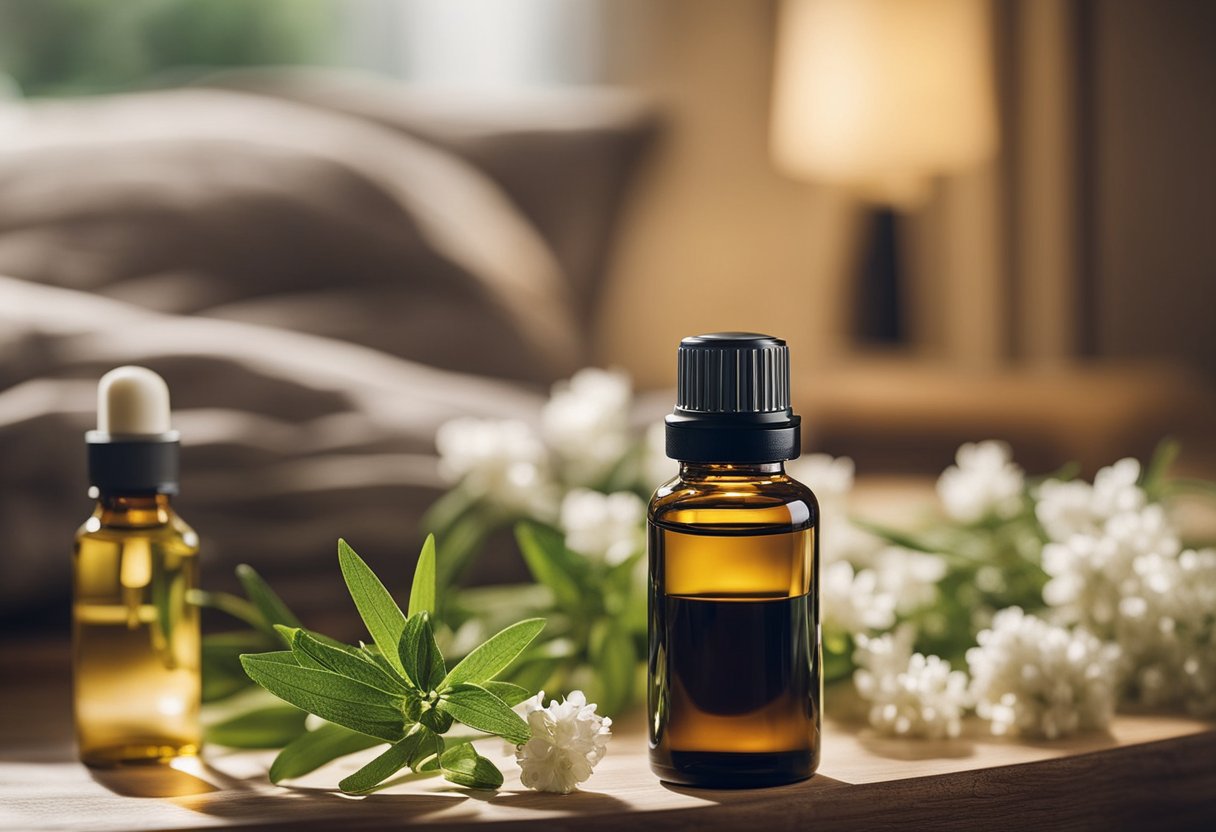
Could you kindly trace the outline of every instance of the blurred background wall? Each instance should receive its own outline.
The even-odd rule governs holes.
[[[302,0],[257,3],[140,0],[116,6],[70,0],[0,3],[4,70],[29,94],[111,91],[160,85],[205,66],[312,63],[361,67],[425,84],[493,90],[522,86],[604,84],[643,90],[659,101],[667,128],[627,217],[594,332],[595,359],[622,365],[645,387],[671,383],[672,362],[659,359],[682,333],[730,326],[786,333],[806,363],[855,349],[850,279],[865,240],[856,203],[836,190],[786,177],[771,164],[768,131],[779,3],[676,0],[661,2],[585,0]],[[1209,101],[1216,60],[1209,46],[1216,31],[1212,5],[1188,0],[993,2],[991,43],[1002,128],[1000,157],[978,170],[939,179],[909,222],[908,259],[915,264],[901,307],[907,349],[962,364],[1057,360],[1073,356],[1168,359],[1216,379],[1216,330],[1211,325],[1213,251],[1213,109]]]

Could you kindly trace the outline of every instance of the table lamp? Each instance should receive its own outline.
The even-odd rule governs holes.
[[[994,155],[997,143],[988,0],[783,0],[778,31],[771,137],[771,151],[778,167],[799,178],[844,186],[876,208],[873,235],[862,276],[859,336],[874,342],[899,342],[903,337],[900,316],[896,213],[913,209],[927,197],[932,177],[975,166]]]

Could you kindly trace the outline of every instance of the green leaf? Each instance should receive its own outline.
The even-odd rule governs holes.
[[[479,684],[490,680],[507,667],[527,646],[545,626],[544,619],[535,618],[524,620],[507,627],[470,652],[446,677],[441,684],[445,688],[465,683]]]
[[[437,769],[439,756],[443,753],[447,740],[424,725],[422,727],[421,738],[409,762],[410,767],[415,771],[421,771],[428,770],[426,766],[430,762],[430,769]]]
[[[282,748],[304,732],[307,713],[291,705],[272,705],[248,711],[208,727],[204,731],[205,740],[209,743],[235,748],[257,749],[264,748]]]
[[[288,650],[283,650],[258,653],[252,656],[240,655],[239,659],[244,670],[246,667],[246,658],[250,658],[255,659],[261,662],[284,665],[292,667],[299,667],[298,663],[292,653]]]
[[[387,673],[394,676],[400,677],[404,680],[403,674],[381,654],[375,645],[367,645],[360,642],[360,653]]]
[[[530,730],[526,722],[501,699],[478,685],[465,683],[442,694],[437,707],[451,715],[466,726],[498,736],[516,744],[526,742],[530,736]]]
[[[1151,500],[1159,500],[1162,494],[1166,475],[1179,455],[1181,448],[1180,443],[1172,438],[1165,438],[1160,441],[1155,449],[1152,457],[1141,473],[1140,484]]]
[[[274,783],[305,775],[338,758],[381,744],[383,741],[332,723],[327,723],[313,731],[306,733],[289,743],[275,758],[269,772],[269,779]]]
[[[173,635],[180,612],[184,607],[186,592],[185,575],[179,571],[170,576],[166,570],[154,570],[149,590],[156,614],[156,626],[151,632],[152,643],[166,669],[174,669],[177,665],[176,655],[171,646]]]
[[[432,530],[441,539],[446,539],[448,530],[470,511],[478,506],[479,496],[471,489],[458,486],[446,492],[428,508],[418,523],[418,527]]]
[[[613,618],[599,621],[591,638],[590,653],[590,663],[593,668],[597,691],[597,701],[604,714],[617,714],[626,705],[632,697],[638,659],[634,649],[633,638]]]
[[[405,617],[386,588],[367,565],[344,540],[339,539],[338,546],[340,567],[353,600],[368,630],[380,652],[399,674],[406,675],[398,654],[398,647],[405,624]]]
[[[539,584],[531,583],[472,587],[462,587],[447,599],[445,603],[455,607],[457,611],[467,616],[481,618],[488,614],[504,616],[508,622],[522,610],[538,610],[550,608],[554,602],[554,597],[550,588]]]
[[[420,710],[418,721],[425,725],[437,734],[444,734],[452,727],[453,717],[449,713],[433,707],[422,709],[420,704]]]
[[[403,739],[392,745],[377,757],[352,774],[340,781],[339,788],[346,793],[363,793],[371,790],[401,769],[408,765],[418,746],[426,729],[417,723]]]
[[[285,642],[291,651],[295,663],[302,667],[324,670],[329,669],[306,653],[297,650],[293,643],[297,634],[303,632],[301,628],[275,624],[274,628],[277,633]]]
[[[424,611],[434,615],[436,604],[436,551],[434,534],[429,534],[424,543],[415,570],[409,599],[408,612],[409,617]]]
[[[294,663],[290,651],[284,654],[241,655],[242,665],[250,678],[285,701],[330,721],[387,741],[395,742],[403,737],[403,697],[391,695],[359,682],[328,671],[300,667]]]
[[[257,609],[265,623],[265,629],[277,624],[298,628],[302,624],[281,599],[249,564],[239,564],[235,571],[249,599]]]
[[[445,677],[446,669],[443,658],[435,641],[427,612],[423,611],[410,616],[406,623],[399,645],[399,659],[407,676],[421,692],[433,691]]]
[[[1175,478],[1162,485],[1163,495],[1181,495],[1190,494],[1212,498],[1216,498],[1216,481],[1212,481],[1195,478]],[[1204,544],[1197,544],[1201,549]],[[1192,548],[1190,545],[1185,548]]]
[[[825,684],[833,682],[851,676],[855,668],[850,654],[825,650],[823,654],[823,676]]]
[[[219,702],[249,687],[252,683],[239,664],[239,659],[234,659],[236,666],[235,670],[224,664],[208,659],[205,655],[202,660],[202,673],[201,702],[206,703]]]
[[[228,632],[203,636],[201,647],[202,691],[202,702],[216,702],[252,685],[251,681],[242,668],[239,658],[241,654],[273,649],[276,645],[270,637],[259,631]]]
[[[187,591],[187,602],[200,607],[217,610],[237,619],[252,627],[264,630],[265,625],[260,614],[254,605],[245,599],[230,593],[222,592],[212,592],[195,588]]]
[[[521,522],[515,526],[515,537],[525,562],[536,581],[550,588],[558,605],[566,609],[579,609],[582,605],[583,595],[568,556],[563,538],[555,531],[535,523]]]
[[[345,646],[335,647],[320,640],[305,630],[296,630],[291,639],[292,652],[301,665],[334,672],[395,696],[403,695],[407,690],[404,684],[384,671],[379,665],[356,650]]]
[[[914,534],[891,528],[881,524],[870,522],[856,518],[851,518],[851,522],[860,528],[892,544],[916,551],[933,554],[939,554],[940,550],[934,547],[927,542],[918,538]]]
[[[525,688],[508,682],[498,681],[491,681],[481,684],[485,689],[512,707],[530,698],[534,695]]]
[[[462,744],[445,750],[440,759],[440,767],[445,778],[451,782],[467,787],[481,789],[495,789],[503,785],[503,775],[491,761],[479,755],[471,745]]]
[[[514,666],[507,674],[514,683],[527,690],[543,690],[555,688],[552,682],[555,672],[561,667],[569,665],[572,660],[541,657],[533,658],[525,656],[525,660]],[[486,683],[487,689],[490,683]]]
[[[452,586],[466,568],[481,550],[487,535],[496,528],[500,520],[483,505],[479,511],[469,513],[459,518],[446,532],[441,539],[437,558],[436,581],[440,591]]]

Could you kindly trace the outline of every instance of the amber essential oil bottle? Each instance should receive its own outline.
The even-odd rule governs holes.
[[[77,532],[74,557],[73,642],[75,724],[80,759],[93,766],[165,761],[198,753],[201,743],[199,712],[201,688],[199,615],[187,594],[198,585],[198,536],[175,513],[169,501],[178,488],[178,434],[170,428],[169,392],[164,380],[152,371],[138,367],[121,367],[103,376],[99,386],[98,430],[86,434],[92,495],[97,501],[93,514]]]
[[[718,788],[777,785],[811,777],[819,763],[821,682],[817,566],[818,502],[809,488],[786,475],[783,463],[800,455],[800,419],[790,409],[788,348],[783,340],[752,333],[718,333],[685,338],[679,346],[677,404],[666,420],[666,455],[680,462],[679,476],[659,487],[649,506],[649,720],[651,768],[663,781]]]

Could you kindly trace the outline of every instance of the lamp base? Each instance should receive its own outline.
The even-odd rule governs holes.
[[[878,207],[873,210],[859,273],[855,286],[853,332],[857,341],[863,344],[889,346],[905,344],[906,330],[904,323],[903,294],[899,272],[898,215],[895,209],[888,207]]]

